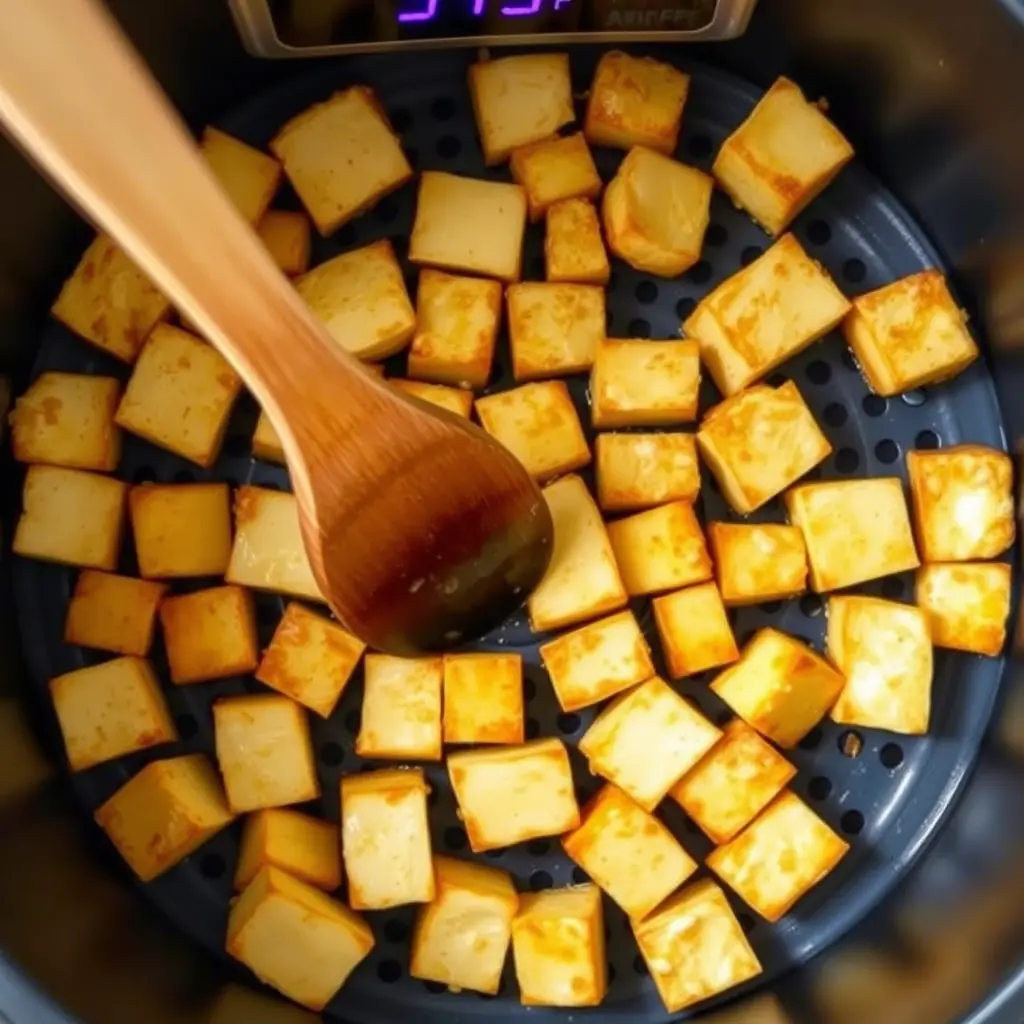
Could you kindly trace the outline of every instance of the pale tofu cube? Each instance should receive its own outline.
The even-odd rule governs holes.
[[[515,149],[547,138],[575,119],[568,54],[545,52],[480,61],[471,65],[468,76],[470,93],[486,165],[491,166],[505,161]]]
[[[708,524],[707,531],[721,596],[728,607],[787,599],[806,591],[808,569],[806,549],[801,531],[797,527],[778,524],[742,524],[713,522]]]
[[[252,451],[255,458],[283,465],[287,463],[282,443],[278,434],[266,413],[261,410],[257,421],[252,440]]]
[[[877,478],[868,480],[833,481],[801,485],[787,492],[785,500],[790,522],[801,529],[807,549],[812,589],[820,593],[844,588],[873,579],[917,568],[919,564],[902,484],[899,478]]]
[[[145,656],[152,643],[158,607],[167,589],[164,584],[87,569],[80,573],[68,607],[64,636],[65,643],[126,655]]]
[[[797,901],[832,871],[849,849],[849,845],[840,838],[791,791],[785,791],[746,829],[726,845],[720,846],[707,857],[707,865],[753,909],[768,921],[774,923],[784,916]]]
[[[724,670],[711,685],[711,689],[749,725],[782,748],[793,748],[822,719],[842,692],[845,681],[841,674],[807,645],[774,629],[767,628],[759,631],[743,650],[739,661]]]
[[[520,745],[459,752],[448,756],[447,765],[460,815],[466,829],[471,849],[478,853],[526,842],[532,839],[559,835],[579,826],[579,813],[567,749],[559,739],[542,739]]]
[[[351,905],[356,909],[379,910],[411,903],[428,903],[435,898],[435,883],[426,799],[430,789],[421,769],[387,769],[343,777],[341,783],[342,849]]]
[[[527,607],[531,628],[538,632],[566,627],[623,608],[629,600],[601,514],[580,476],[569,475],[544,488],[543,494],[554,524],[554,535],[551,561],[545,575],[528,600]]]
[[[359,757],[440,761],[442,754],[442,688],[444,673],[442,657],[404,658],[372,653],[366,655],[364,666],[364,692],[361,727],[354,746]]]
[[[630,596],[641,596],[671,590],[712,579],[713,567],[694,508],[688,501],[677,501],[607,524],[608,536],[627,591]]]
[[[696,1003],[710,998],[756,977],[762,972],[762,967],[721,889],[711,879],[701,879],[678,894],[655,913],[641,921],[633,921],[634,935],[666,1010],[673,1014]]]
[[[472,392],[458,388],[412,380],[405,380],[392,378],[389,383],[404,393],[429,404],[445,410],[457,416],[469,419],[473,406],[473,397]]]
[[[739,658],[739,652],[720,592],[713,580],[654,598],[653,607],[656,626],[671,679],[678,679],[734,662]]]
[[[602,433],[596,437],[596,468],[598,501],[604,511],[633,511],[678,500],[695,502],[699,494],[701,483],[695,435],[682,433]]]
[[[234,878],[235,891],[244,890],[261,869],[268,865],[285,871],[292,876],[327,892],[337,889],[342,881],[340,839],[340,832],[337,825],[291,809],[269,808],[253,812],[245,821],[239,857]]]
[[[519,898],[510,875],[494,867],[437,855],[434,859],[436,894],[434,900],[419,911],[413,934],[409,972],[413,978],[442,984],[456,991],[468,990],[497,995],[511,939],[512,921],[519,907]]]
[[[646,811],[653,811],[683,774],[693,767],[721,737],[721,732],[663,680],[655,677],[616,699],[598,715],[579,743],[579,751],[588,761],[591,772],[602,776],[621,789]]]
[[[525,708],[524,704],[522,658],[520,654],[467,653],[444,655],[444,691],[443,740],[448,744],[491,743],[514,744],[523,743],[525,736]]]
[[[718,481],[723,495],[734,510],[741,514],[753,512],[786,489],[829,456],[832,449],[793,381],[787,381],[775,389],[767,385],[757,385],[728,398],[707,412],[696,435],[701,454]]]
[[[682,326],[685,334],[700,343],[702,359],[721,393],[727,397],[749,386],[829,332],[843,319],[851,306],[824,269],[807,255],[793,234],[785,234],[755,261],[720,284],[700,302]]]
[[[481,180],[435,171],[424,171],[421,176],[415,218],[410,239],[409,258],[412,263],[431,265],[444,269],[488,276],[504,281],[516,281],[521,273],[522,248],[527,216],[527,202],[525,190],[517,184]]]
[[[85,470],[114,471],[120,460],[122,445],[121,432],[113,421],[120,396],[120,383],[116,378],[56,372],[43,372],[16,402],[9,418],[13,456],[20,462],[49,464]]]
[[[516,150],[511,154],[510,167],[513,180],[524,187],[527,195],[529,217],[532,222],[539,221],[553,204],[569,199],[578,198],[592,199],[601,192],[602,182],[585,139],[580,132],[568,136],[550,138]]]
[[[741,719],[733,719],[724,727],[722,739],[703,760],[677,783],[670,795],[717,846],[728,842],[752,821],[790,782],[798,770]]]
[[[293,276],[303,273],[308,269],[310,254],[310,224],[308,218],[301,212],[277,210],[271,210],[266,212],[257,225],[257,233],[276,264],[286,275]]]
[[[617,787],[609,784],[604,786],[583,809],[581,826],[564,837],[562,843],[566,853],[632,918],[644,918],[696,871],[698,866],[661,821],[638,805]]]
[[[281,167],[277,160],[219,129],[209,126],[204,129],[200,145],[202,154],[224,192],[245,220],[255,226],[267,211],[280,183]]]
[[[714,162],[713,174],[737,206],[744,209],[772,235],[778,235],[827,186],[854,155],[853,147],[824,114],[823,105],[809,102],[796,84],[781,76],[765,94],[748,117],[723,143]]]
[[[928,620],[932,641],[936,646],[996,657],[1002,652],[1006,639],[1006,624],[1010,614],[1012,587],[1012,566],[1002,563],[957,563],[924,565],[916,573],[915,601]]]
[[[556,203],[547,209],[545,221],[545,276],[548,281],[556,283],[577,283],[607,285],[610,277],[610,265],[603,241],[598,213],[593,203],[585,199],[569,199]]]
[[[531,383],[477,399],[476,410],[483,428],[512,453],[534,478],[542,480],[588,465],[591,460],[591,453],[576,409],[567,386],[562,380]]]
[[[140,881],[151,881],[187,857],[233,820],[234,816],[227,805],[220,779],[208,758],[202,754],[192,754],[149,763],[118,790],[95,812],[95,819]]]
[[[957,375],[978,358],[979,350],[968,329],[967,316],[952,297],[942,272],[927,269],[854,299],[851,312],[843,324],[843,334],[854,353],[871,389],[879,395],[889,396],[946,380]]]
[[[336,623],[296,602],[289,602],[255,673],[256,679],[326,718],[333,712],[365,650],[365,644]]]

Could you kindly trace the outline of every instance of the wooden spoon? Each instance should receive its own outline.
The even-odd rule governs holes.
[[[93,0],[0,0],[0,117],[9,132],[83,211],[108,232],[237,369],[281,436],[298,502],[307,552],[324,596],[344,626],[375,648],[400,654],[445,649],[491,629],[522,604],[545,571],[551,552],[552,522],[538,488],[510,453],[469,423],[409,398],[375,379],[328,337],[220,189],[176,113],[109,15]]]

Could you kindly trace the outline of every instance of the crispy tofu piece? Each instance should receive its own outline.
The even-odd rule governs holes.
[[[674,152],[678,141],[683,110],[689,90],[690,77],[672,66],[649,57],[636,57],[620,51],[610,51],[601,56],[590,91],[584,126],[585,136],[594,145],[625,149],[643,145],[668,155]]]
[[[425,267],[420,273],[417,291],[417,325],[408,359],[408,373],[413,378],[472,389],[483,388],[490,377],[501,314],[503,288],[499,281],[454,275]]]
[[[411,903],[428,903],[435,898],[435,881],[427,809],[427,798],[430,788],[421,769],[387,769],[342,777],[341,785],[342,850],[352,906],[357,909],[379,910]]]
[[[711,689],[745,721],[764,736],[785,749],[794,747],[825,715],[842,692],[845,681],[842,675],[809,647],[784,633],[768,628],[758,631],[742,652],[740,660],[723,671],[711,685]]]
[[[932,640],[935,646],[997,657],[1002,651],[1006,638],[1006,624],[1010,614],[1012,583],[1012,568],[1008,563],[988,563],[927,564],[917,570],[915,588],[915,602],[927,618]]]
[[[362,709],[362,724],[354,746],[359,757],[440,761],[442,756],[442,688],[444,673],[442,657],[403,658],[375,653],[366,654],[364,666],[365,687]]]
[[[753,909],[771,923],[777,922],[803,896],[833,870],[849,849],[848,844],[841,839],[794,794],[787,790],[780,795],[751,825],[726,845],[720,846],[707,857],[707,865]]]
[[[755,511],[827,458],[832,448],[793,382],[787,381],[778,387],[758,385],[738,393],[715,406],[705,416],[696,435],[701,454],[718,481],[724,496],[735,511],[745,514]]]
[[[581,132],[563,137],[553,137],[515,150],[511,155],[510,168],[513,180],[524,187],[527,195],[529,217],[532,222],[539,221],[553,204],[569,199],[578,198],[593,199],[601,192],[602,182],[585,139]]]
[[[537,838],[559,835],[579,826],[579,813],[567,750],[559,739],[543,739],[519,745],[462,751],[448,755],[447,765],[460,814],[466,829],[471,849],[477,853],[509,846]]]
[[[120,461],[122,446],[121,432],[113,421],[120,396],[120,382],[114,378],[80,374],[43,372],[16,402],[9,418],[13,456],[19,462],[55,465],[85,470],[114,471]]]
[[[854,353],[871,389],[879,395],[889,396],[946,380],[958,374],[979,357],[979,350],[967,327],[967,316],[952,297],[943,275],[938,270],[927,270],[907,277],[854,299],[851,311],[843,324],[843,334]]]
[[[604,523],[593,499],[580,476],[569,475],[544,488],[543,494],[554,524],[553,552],[547,572],[528,600],[527,607],[531,628],[537,632],[556,629],[582,622],[605,613],[619,610],[627,604],[628,597]]]
[[[178,685],[202,682],[252,672],[259,664],[259,649],[254,602],[250,593],[238,586],[226,585],[165,598],[159,607],[159,612],[172,682]]]
[[[116,569],[121,546],[127,485],[115,479],[75,469],[35,465],[27,469],[22,496],[22,509],[13,538],[14,554],[58,563],[107,570]]]
[[[665,591],[712,579],[713,569],[700,525],[692,505],[685,501],[677,501],[609,523],[606,530],[627,591],[632,596],[641,596]]]
[[[486,165],[491,166],[504,162],[515,149],[547,138],[574,119],[568,54],[545,52],[480,61],[470,66],[468,78],[471,98]]]
[[[639,919],[646,916],[696,871],[698,866],[661,821],[643,809],[618,788],[610,784],[604,786],[583,809],[581,827],[563,837],[562,844],[568,856],[586,872],[630,917]]]
[[[601,433],[596,438],[596,468],[598,501],[604,511],[634,511],[678,500],[695,502],[699,494],[701,482],[695,435],[680,433]]]
[[[625,610],[562,636],[540,647],[539,652],[562,710],[572,712],[599,702],[652,677],[655,673],[649,649],[632,611]]]
[[[605,248],[597,211],[593,203],[586,199],[577,198],[560,201],[547,208],[545,220],[545,277],[550,282],[607,285],[610,278],[610,266]]]
[[[337,344],[356,358],[367,361],[387,358],[402,350],[413,336],[416,326],[415,313],[407,291],[403,275],[390,239],[382,239],[324,262],[296,279],[295,286],[300,295]]]
[[[724,727],[722,740],[672,788],[670,795],[716,845],[727,843],[752,821],[789,783],[798,770],[741,719],[733,719]]]
[[[281,167],[277,160],[213,126],[206,126],[200,144],[200,150],[225,193],[242,216],[252,225],[257,225],[267,211],[280,183]]]
[[[323,1010],[360,962],[368,956],[375,943],[371,928],[362,918],[318,889],[269,864],[260,871],[233,905],[228,920],[227,953],[250,969],[259,979],[295,1002],[315,1012]]]
[[[261,410],[257,421],[252,440],[252,451],[254,458],[272,462],[283,465],[287,463],[281,440],[265,411]]]
[[[310,223],[304,213],[280,210],[268,210],[257,224],[257,233],[275,262],[282,272],[290,276],[300,275],[308,269],[310,254]]]
[[[700,302],[682,326],[686,336],[699,340],[702,360],[722,394],[727,397],[751,385],[834,328],[844,317],[851,306],[824,269],[807,255],[793,234],[785,234],[755,261],[720,284]]]
[[[434,855],[435,899],[419,910],[412,938],[410,976],[448,986],[453,991],[471,990],[496,996],[511,939],[512,921],[519,907],[519,897],[509,874],[491,866]]]
[[[483,428],[512,453],[535,479],[543,480],[588,465],[591,460],[591,453],[576,409],[567,386],[563,381],[546,381],[532,383],[477,399],[475,408]]]
[[[716,575],[722,598],[728,607],[786,599],[806,591],[808,569],[806,549],[801,531],[797,527],[778,524],[744,524],[714,522],[707,524],[707,533],[716,569]]]
[[[750,115],[723,143],[714,162],[713,174],[737,206],[744,209],[772,235],[778,236],[802,209],[820,194],[854,155],[853,147],[824,114],[822,105],[808,102],[797,85],[785,77],[780,77],[760,100]]]
[[[739,652],[720,592],[713,580],[654,598],[653,607],[655,621],[670,676],[675,680],[733,662],[739,658]]]
[[[80,573],[68,607],[64,636],[65,643],[126,655],[145,656],[151,648],[158,606],[168,588],[164,584],[87,569]]]
[[[340,839],[340,833],[337,825],[291,809],[269,808],[256,811],[246,819],[234,881],[235,891],[243,891],[263,867],[271,865],[319,889],[330,892],[338,888],[342,881]]]
[[[99,234],[86,250],[72,275],[64,284],[51,310],[54,317],[86,341],[126,363],[134,363],[145,340],[156,325],[168,317],[171,307],[170,303],[124,253],[106,236]]]
[[[800,485],[787,492],[785,500],[790,522],[801,529],[807,549],[812,589],[820,593],[840,589],[880,577],[914,569],[920,564],[914,544],[909,515],[901,481],[897,478],[877,478],[868,480],[833,481]]]
[[[445,655],[443,661],[444,687],[443,738],[447,744],[486,743],[519,744],[525,739],[525,719],[522,660],[520,654],[464,653]]]
[[[329,100],[314,105],[288,122],[270,142],[270,148],[281,161],[285,172],[321,234],[325,236],[372,207],[384,196],[411,180],[413,171],[378,99],[370,88],[359,84],[332,95]]]
[[[221,782],[208,758],[201,753],[150,762],[96,811],[95,819],[139,880],[147,883],[184,859],[232,821],[234,816],[227,806]]]
[[[296,602],[289,602],[255,673],[257,680],[311,709],[323,718],[330,717],[364,652],[366,645],[336,623]]]
[[[526,190],[515,184],[481,180],[435,171],[425,171],[421,174],[415,219],[410,238],[409,260],[413,263],[493,277],[503,281],[516,281],[521,273],[522,248],[527,216]]]
[[[701,879],[679,893],[648,918],[632,921],[635,938],[667,1011],[673,1014],[693,1004],[712,997],[759,975],[762,967],[721,889],[711,879]]]
[[[405,380],[393,378],[389,382],[396,388],[409,395],[461,417],[469,419],[473,406],[473,396],[471,392],[458,388],[412,380]]]

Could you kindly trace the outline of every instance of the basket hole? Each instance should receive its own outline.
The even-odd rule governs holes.
[[[711,223],[708,228],[705,235],[705,241],[707,245],[714,247],[719,247],[725,244],[728,240],[728,233],[726,228],[722,225],[715,223]]]
[[[357,735],[361,727],[361,712],[357,710],[348,713],[345,718],[344,723],[345,728],[348,733],[353,736]]]
[[[833,787],[832,782],[827,778],[822,776],[818,776],[811,779],[808,785],[808,793],[811,798],[818,801],[822,801],[827,799],[831,792]]]
[[[702,135],[695,135],[687,142],[687,151],[689,155],[695,159],[705,159],[711,155],[713,148],[712,140],[708,136]]]
[[[438,141],[436,149],[437,155],[442,159],[448,160],[457,158],[461,152],[461,143],[457,137],[449,135],[443,137]]]
[[[527,849],[530,854],[537,857],[544,856],[549,853],[551,845],[550,840],[541,838],[532,840],[527,845]]]
[[[198,732],[198,724],[195,718],[190,714],[182,714],[176,717],[176,725],[180,738],[184,741],[188,741],[194,738]]]
[[[759,246],[753,245],[742,248],[740,259],[741,265],[745,267],[749,266],[763,254],[763,249]]]
[[[534,739],[538,737],[540,733],[540,724],[535,718],[528,718],[526,722],[525,733],[527,739]]]
[[[323,764],[328,767],[336,767],[342,764],[344,759],[344,750],[338,743],[328,742],[321,747],[320,754],[320,759]]]
[[[403,134],[410,130],[413,125],[413,118],[411,113],[407,108],[398,107],[389,112],[389,118],[392,127],[396,133]]]
[[[236,434],[227,438],[224,444],[223,449],[224,454],[230,458],[243,458],[249,456],[250,450],[251,439],[244,435]]]
[[[817,594],[805,594],[800,600],[800,610],[805,617],[812,618],[819,616],[823,610],[823,601]]]
[[[687,320],[692,313],[695,307],[696,303],[694,299],[690,297],[684,297],[679,299],[676,305],[676,313],[680,320]]]
[[[531,890],[536,891],[540,891],[552,887],[553,883],[553,877],[546,871],[541,870],[533,873],[530,877],[529,882]]]
[[[783,602],[778,600],[774,600],[761,603],[760,605],[760,609],[764,614],[773,615],[780,611],[783,606]]]
[[[633,958],[633,969],[635,974],[641,977],[649,976],[649,969],[645,961],[642,956],[638,954]]]
[[[732,712],[727,708],[718,712],[715,717],[716,724],[720,727],[724,727],[732,718]]]
[[[927,398],[927,392],[923,389],[915,389],[904,393],[901,397],[904,403],[911,407],[919,407],[924,404]]]
[[[389,196],[380,200],[374,210],[374,218],[381,223],[387,224],[392,222],[398,217],[398,207],[397,203],[393,197]]]
[[[932,450],[940,447],[941,441],[938,435],[933,430],[923,430],[916,435],[915,440],[915,448],[923,450]]]
[[[132,483],[136,484],[151,483],[156,481],[157,477],[155,469],[150,466],[140,466],[133,472],[131,477]]]
[[[815,360],[807,366],[806,374],[811,383],[818,385],[826,385],[831,378],[831,369],[828,364],[820,360]]]
[[[886,412],[888,407],[888,403],[886,399],[880,396],[872,394],[867,394],[862,401],[862,407],[866,415],[873,418],[882,417]]]
[[[766,383],[773,388],[778,388],[784,385],[787,379],[783,373],[779,372],[776,372],[767,377]]]
[[[222,877],[226,870],[226,864],[223,858],[218,854],[211,853],[203,856],[200,862],[200,870],[203,876],[209,879],[216,879]]]
[[[581,721],[580,717],[574,713],[564,713],[557,716],[556,723],[559,732],[568,736],[574,735],[580,727]]]
[[[574,884],[581,885],[586,884],[590,882],[590,878],[582,868],[577,866],[573,868],[572,877]]]
[[[429,108],[431,115],[435,120],[442,121],[448,121],[455,115],[457,107],[455,101],[449,97],[439,97],[432,101]]]
[[[820,744],[823,737],[823,732],[820,726],[814,726],[799,743],[800,749],[807,751],[814,751]]]
[[[882,764],[886,769],[894,770],[902,765],[904,758],[904,753],[900,745],[891,742],[882,747],[879,756]]]
[[[891,600],[898,600],[904,596],[904,584],[902,580],[894,577],[889,577],[882,580],[881,588],[883,596]]]
[[[447,849],[452,850],[461,850],[465,848],[467,844],[467,835],[465,829],[460,826],[450,826],[444,830],[444,843]]]
[[[386,922],[384,929],[385,938],[391,943],[398,944],[405,942],[408,938],[409,934],[409,927],[404,921],[397,919],[392,919]]]
[[[338,244],[343,248],[347,248],[355,245],[359,240],[359,235],[358,228],[352,223],[347,223],[340,228],[335,237]]]
[[[863,748],[863,740],[860,734],[854,730],[847,730],[842,733],[838,739],[838,748],[843,755],[850,758],[858,758]]]
[[[753,931],[756,922],[752,915],[746,912],[740,912],[737,916],[737,920],[745,934],[749,935]]]
[[[892,439],[884,439],[875,445],[875,455],[880,462],[887,465],[895,463],[898,459],[900,453],[898,445]]]
[[[867,269],[863,261],[857,258],[853,258],[845,261],[842,268],[842,275],[845,280],[853,284],[860,284],[865,280],[867,273]]]
[[[827,222],[820,219],[812,221],[808,226],[807,233],[807,238],[812,244],[822,246],[827,244],[831,239],[831,229]]]
[[[638,302],[645,305],[650,304],[656,301],[658,296],[658,290],[657,286],[654,282],[645,280],[637,284],[635,291],[635,295]]]
[[[524,681],[524,697],[527,702],[531,701],[537,697],[537,687],[535,681],[527,677]]]
[[[842,474],[850,474],[856,471],[859,465],[859,458],[858,454],[855,450],[848,448],[843,448],[838,451],[835,461],[835,465],[838,472]]]
[[[172,477],[172,482],[176,484],[188,484],[195,483],[197,479],[196,473],[189,469],[183,469],[175,472]]]
[[[834,428],[840,428],[845,424],[848,418],[848,414],[846,409],[843,405],[836,403],[832,403],[825,408],[823,416],[827,425]]]
[[[275,629],[278,623],[280,615],[280,608],[275,600],[269,600],[263,601],[257,600],[257,621],[260,627],[271,630]]]
[[[628,331],[628,336],[634,338],[650,339],[651,335],[651,326],[649,322],[642,318],[635,318],[630,321]]]
[[[442,983],[431,981],[423,981],[423,987],[431,994],[443,994],[446,990],[446,986]]]
[[[402,974],[402,969],[398,961],[392,960],[386,960],[379,965],[377,971],[378,976],[381,981],[387,984],[392,984],[398,981]]]
[[[705,260],[700,260],[689,270],[688,275],[689,279],[696,284],[701,285],[708,283],[712,277],[713,269],[710,263]]]
[[[851,810],[844,813],[840,820],[840,826],[843,832],[848,835],[858,835],[862,830],[865,822],[863,814],[856,810]]]

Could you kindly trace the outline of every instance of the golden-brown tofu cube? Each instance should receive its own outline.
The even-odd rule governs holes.
[[[587,758],[591,772],[602,776],[622,790],[647,811],[653,811],[682,775],[695,765],[720,738],[721,732],[660,678],[655,677],[616,699],[598,715],[579,743],[579,751]]]
[[[378,99],[369,87],[355,85],[308,109],[288,122],[271,141],[270,147],[283,164],[285,172],[321,234],[326,236],[371,207],[381,198],[411,180],[413,171]]]
[[[421,769],[387,769],[342,777],[341,785],[342,850],[352,906],[357,909],[378,910],[411,903],[428,903],[435,898],[435,883],[427,808],[428,785]]]
[[[707,533],[716,569],[716,575],[722,598],[728,607],[786,599],[805,592],[808,570],[806,549],[801,531],[797,527],[778,524],[746,524],[712,522],[707,525]]]
[[[490,653],[445,654],[443,661],[444,684],[443,740],[448,744],[488,743],[519,744],[525,739],[525,718],[521,655]]]
[[[960,445],[944,450],[907,452],[907,466],[918,545],[925,562],[941,562],[981,560],[999,556],[1012,545],[1016,535],[1012,461],[1005,452],[979,445]]]
[[[592,199],[601,192],[602,183],[585,138],[580,132],[564,137],[553,137],[515,150],[511,155],[510,168],[513,180],[525,188],[530,220],[534,222],[540,220],[552,205],[563,200],[578,198]]]
[[[200,145],[200,149],[207,163],[227,196],[245,220],[255,226],[266,213],[279,185],[281,174],[281,167],[277,160],[219,129],[209,126],[204,129]]]
[[[596,437],[596,467],[598,500],[605,511],[633,511],[677,500],[695,502],[700,492],[700,474],[695,435],[680,433],[602,433]]]
[[[743,650],[739,661],[724,670],[711,685],[711,689],[747,723],[780,747],[792,748],[823,718],[840,694],[845,682],[841,674],[805,644],[774,629],[767,628],[759,631]]]
[[[700,302],[682,326],[686,335],[699,341],[702,360],[722,394],[728,397],[757,381],[837,326],[851,306],[824,269],[807,255],[793,234],[785,234],[755,261],[720,284]]]
[[[708,856],[706,864],[753,909],[768,921],[775,923],[805,894],[831,872],[850,848],[791,791],[785,791],[746,829],[726,845],[720,846]]]
[[[956,563],[924,565],[916,573],[915,601],[928,620],[932,641],[935,646],[998,657],[1006,641],[1006,623],[1010,613],[1012,584],[1012,567],[1003,563]]]
[[[979,356],[979,350],[967,327],[967,316],[951,296],[943,274],[935,269],[914,274],[854,299],[851,311],[843,324],[843,334],[854,353],[871,389],[879,395],[889,396],[946,380],[960,373]]]
[[[342,881],[340,841],[340,833],[336,824],[288,808],[269,808],[256,811],[246,819],[234,881],[235,891],[244,890],[263,867],[269,865],[287,872],[292,876],[327,892],[337,889]]]
[[[902,483],[898,478],[877,478],[868,480],[833,481],[800,485],[786,493],[785,501],[790,522],[801,529],[807,549],[812,589],[820,593],[840,589],[880,577],[914,569],[919,565]]]
[[[287,275],[294,276],[303,273],[308,269],[310,254],[310,224],[308,219],[303,213],[283,210],[268,210],[257,225],[257,232],[277,266]]]
[[[788,380],[778,387],[758,385],[738,393],[715,406],[705,416],[696,435],[701,454],[718,481],[724,496],[735,511],[745,515],[758,509],[824,460],[832,452],[832,447],[816,422],[794,383]]]
[[[733,662],[739,658],[739,652],[720,592],[713,580],[654,598],[653,607],[656,626],[671,678],[678,679]]]
[[[470,391],[444,385],[392,378],[389,382],[404,393],[456,415],[468,419],[471,414],[473,406],[473,396]]]
[[[551,283],[576,283],[606,285],[610,277],[610,267],[602,236],[597,210],[590,200],[577,198],[560,201],[547,209],[545,221],[545,277]]]
[[[134,873],[143,882],[150,881],[181,861],[231,822],[234,816],[227,805],[220,779],[207,757],[201,753],[151,762],[126,783],[95,812],[95,819]]]
[[[252,453],[255,458],[284,465],[286,461],[283,446],[279,436],[266,413],[261,410],[257,421],[252,440]]]
[[[364,692],[361,727],[355,743],[356,752],[360,757],[440,761],[442,754],[442,706],[443,662],[441,657],[404,658],[375,653],[366,654],[364,665]]]
[[[164,584],[87,569],[80,573],[68,607],[64,636],[65,643],[126,655],[145,656],[151,648],[158,606],[168,588]]]
[[[447,765],[460,814],[466,829],[471,849],[478,853],[544,837],[559,835],[579,826],[579,812],[567,750],[559,739],[542,739],[520,745],[463,751],[449,755]]]

